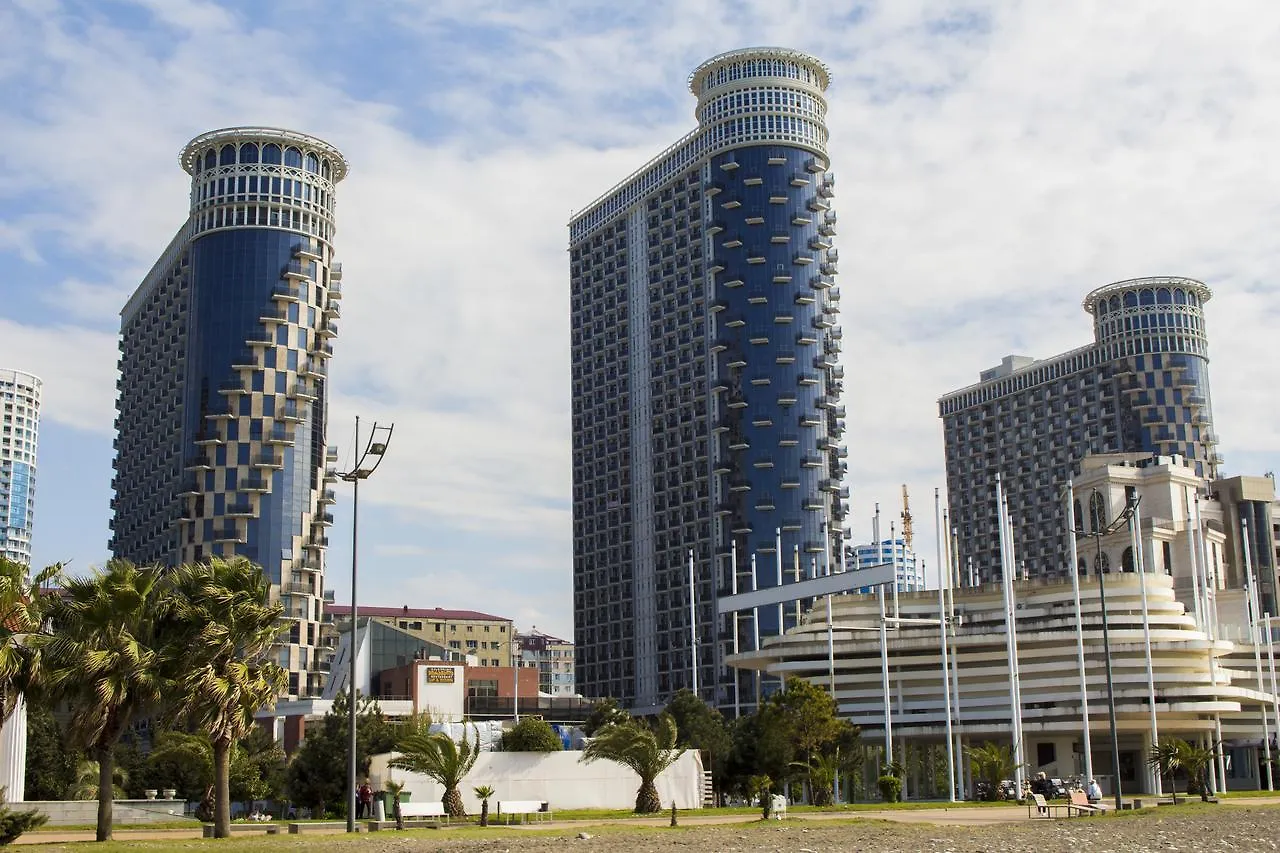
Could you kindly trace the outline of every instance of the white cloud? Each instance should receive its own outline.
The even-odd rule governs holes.
[[[394,93],[326,63],[326,50],[281,50],[298,36],[205,3],[156,3],[160,29],[148,35],[82,12],[0,10],[0,80],[38,92],[33,104],[6,103],[0,130],[0,247],[34,262],[48,244],[85,261],[76,271],[48,270],[43,286],[77,298],[75,320],[95,330],[113,328],[120,295],[145,272],[185,214],[187,180],[176,164],[176,148],[197,132],[230,124],[283,124],[325,137],[348,153],[354,170],[339,189],[339,253],[346,266],[346,295],[333,367],[330,441],[346,445],[353,414],[397,423],[395,443],[369,501],[394,508],[405,531],[428,520],[463,535],[482,530],[564,580],[543,586],[523,580],[497,551],[472,572],[405,580],[406,591],[438,602],[442,584],[465,580],[509,597],[502,606],[569,634],[569,455],[566,224],[569,216],[691,127],[694,98],[683,89],[689,69],[715,52],[764,41],[812,51],[831,66],[831,155],[837,171],[854,524],[867,537],[872,501],[896,516],[900,482],[910,483],[923,553],[932,558],[932,488],[943,481],[941,433],[934,400],[1014,351],[1043,357],[1087,342],[1092,332],[1079,300],[1093,287],[1138,274],[1180,274],[1205,279],[1217,293],[1208,310],[1217,425],[1225,453],[1279,461],[1274,394],[1277,253],[1271,233],[1280,192],[1270,149],[1280,133],[1280,8],[1144,2],[1094,4],[674,2],[606,10],[585,1],[541,5],[433,1],[331,9],[308,20],[403,28],[421,38],[419,89]],[[0,324],[0,358],[46,375],[47,417],[100,431],[111,424],[115,354],[111,335],[63,326],[24,315]],[[388,561],[411,554],[386,541],[373,554]],[[856,24],[825,26],[857,8]]]

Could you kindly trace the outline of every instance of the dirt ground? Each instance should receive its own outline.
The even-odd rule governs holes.
[[[716,851],[727,853],[905,853],[910,850],[942,853],[976,853],[990,851],[1041,853],[1135,853],[1181,851],[1274,851],[1280,848],[1280,809],[1227,807],[1182,813],[1157,812],[1144,815],[1047,821],[1033,821],[981,826],[944,826],[876,821],[843,822],[790,820],[785,823],[658,828],[586,827],[579,831],[593,837],[584,839],[570,831],[554,835],[519,835],[490,839],[403,839],[370,837],[362,851],[473,851],[477,853],[540,853],[544,851],[580,851],[584,853],[652,853],[675,850]]]

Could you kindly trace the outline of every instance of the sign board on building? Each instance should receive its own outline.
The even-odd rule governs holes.
[[[456,669],[453,667],[427,667],[427,682],[430,684],[453,684],[455,681],[455,675]]]

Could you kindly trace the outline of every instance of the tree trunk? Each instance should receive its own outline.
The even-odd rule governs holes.
[[[96,838],[98,842],[108,841],[112,840],[114,788],[113,780],[114,774],[114,751],[109,747],[100,747],[97,751],[97,759],[99,764],[98,803]]]
[[[229,790],[229,765],[232,742],[220,740],[214,740],[212,745],[214,760],[214,838],[228,838],[231,834],[230,799]]]
[[[456,787],[451,787],[446,790],[443,800],[443,804],[448,815],[452,818],[466,817],[465,807],[460,793]]]
[[[489,802],[487,798],[483,800],[480,815],[480,826],[484,827],[488,827],[489,806]]]
[[[654,814],[662,811],[662,805],[653,780],[643,781],[637,795],[635,811],[639,814]]]

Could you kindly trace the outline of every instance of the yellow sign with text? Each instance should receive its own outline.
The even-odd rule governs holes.
[[[455,681],[455,674],[456,668],[452,667],[427,667],[427,682],[431,684],[453,684]]]

